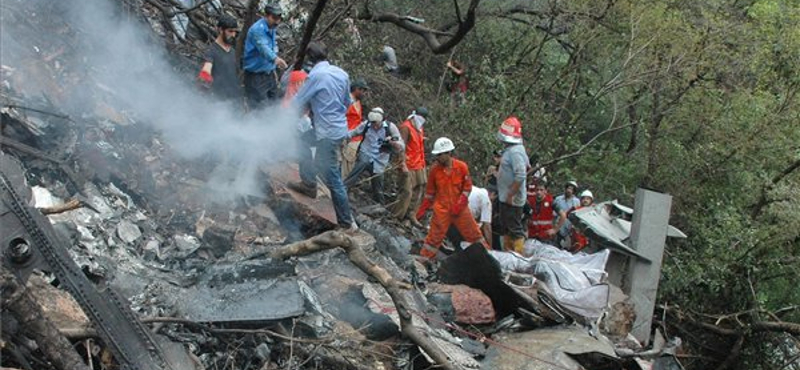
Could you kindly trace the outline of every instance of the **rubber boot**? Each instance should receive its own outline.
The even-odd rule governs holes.
[[[502,244],[502,249],[505,251],[513,251],[512,239],[510,235],[503,235],[501,240]]]
[[[525,239],[523,238],[513,238],[512,240],[513,250],[521,255],[524,255],[524,245]]]

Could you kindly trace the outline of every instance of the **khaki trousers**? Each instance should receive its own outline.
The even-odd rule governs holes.
[[[342,178],[346,178],[350,173],[354,167],[357,157],[357,153],[360,142],[348,141],[344,147],[342,151],[342,163],[341,167],[342,173]]]
[[[415,213],[420,205],[422,197],[424,194],[427,181],[427,173],[424,168],[419,170],[413,170],[408,172],[398,171],[398,185],[399,189],[397,199],[391,210],[394,217],[398,219],[402,219],[415,217]]]

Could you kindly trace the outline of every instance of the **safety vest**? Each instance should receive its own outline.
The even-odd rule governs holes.
[[[353,99],[351,93],[351,99],[353,102],[348,108],[346,113],[346,117],[349,131],[353,130],[358,127],[362,120],[362,106],[361,101]],[[364,138],[361,136],[356,136],[351,139],[352,142],[359,142]]]
[[[541,201],[537,199],[536,194],[529,191],[528,194],[528,203],[532,210],[531,216],[528,222],[528,237],[543,240],[552,238],[552,236],[548,235],[548,231],[554,229],[554,219],[553,198],[551,194],[547,193]]]
[[[417,130],[410,120],[405,120],[400,127],[406,127],[409,132],[408,142],[405,143],[406,147],[406,164],[409,170],[414,171],[424,169],[425,167],[424,134],[423,129]]]
[[[570,252],[574,253],[578,252],[584,248],[588,245],[588,238],[573,225],[572,224],[571,241],[571,247]],[[583,208],[583,205],[575,208],[570,213],[576,210]]]

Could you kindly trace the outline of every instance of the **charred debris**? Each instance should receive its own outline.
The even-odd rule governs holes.
[[[457,252],[432,270],[409,257],[413,241],[423,237],[421,232],[390,221],[380,206],[356,201],[362,232],[352,237],[333,230],[332,209],[324,195],[314,201],[286,189],[286,182],[297,178],[297,169],[287,162],[260,163],[254,176],[259,191],[220,200],[218,184],[211,180],[225,159],[211,154],[189,158],[175,153],[168,140],[142,116],[131,111],[114,90],[93,79],[90,64],[81,63],[80,31],[59,14],[59,6],[36,7],[37,2],[9,1],[2,4],[4,24],[12,17],[33,36],[28,43],[4,44],[0,96],[0,249],[2,253],[2,367],[18,369],[425,369],[433,366],[449,369],[680,369],[674,356],[681,342],[654,332],[645,348],[630,334],[635,317],[627,296],[608,280],[607,266],[612,250],[574,256],[555,249],[537,248],[543,252],[528,259],[475,246]],[[122,16],[142,19],[184,60],[205,37],[211,17],[222,8],[247,16],[248,3],[233,1],[127,1],[118,3]]]

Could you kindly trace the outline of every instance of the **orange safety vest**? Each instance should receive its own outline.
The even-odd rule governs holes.
[[[553,236],[548,235],[548,231],[554,229],[554,221],[553,198],[551,194],[547,193],[541,201],[537,200],[536,194],[531,194],[529,191],[528,196],[528,203],[532,210],[532,214],[528,222],[528,237],[542,240],[551,239]],[[533,186],[528,189],[534,188],[536,186]]]
[[[588,238],[573,225],[572,227],[571,244],[571,252],[575,253],[585,248],[588,244]],[[583,208],[583,205],[575,208],[570,212]]]
[[[417,130],[411,122],[410,120],[405,120],[401,126],[407,128],[409,132],[408,142],[406,142],[406,165],[410,171],[420,170],[425,168],[424,132],[423,129]]]
[[[295,96],[306,80],[308,75],[305,71],[301,70],[295,70],[290,72],[285,94],[282,103],[282,107],[288,107],[292,98]]]
[[[462,193],[471,193],[472,183],[469,173],[468,167],[466,163],[457,159],[453,158],[451,167],[445,167],[438,164],[434,164],[429,173],[428,182],[426,188],[426,194],[434,196],[434,212],[450,212],[451,208],[459,199]]]
[[[359,126],[363,119],[362,112],[362,106],[361,101],[354,99],[351,94],[351,99],[353,102],[348,108],[346,115],[348,130],[353,130]],[[351,142],[359,142],[363,140],[363,135],[352,137]]]

